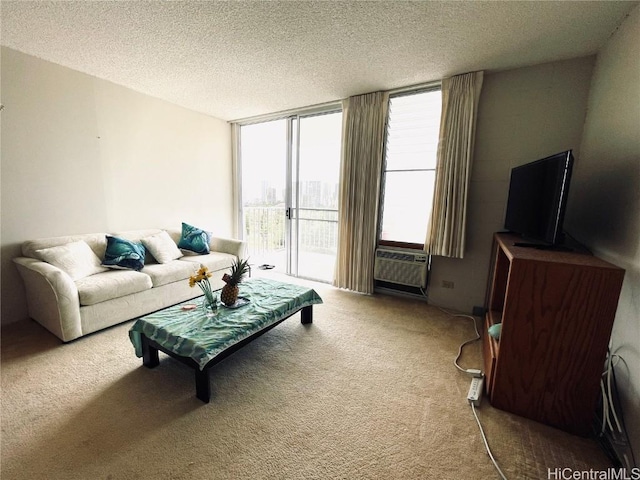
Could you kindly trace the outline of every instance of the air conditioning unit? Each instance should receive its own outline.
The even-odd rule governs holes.
[[[426,282],[428,263],[428,256],[423,253],[417,253],[400,250],[396,250],[383,248],[377,248],[374,269],[374,279],[391,283],[414,287],[426,288]]]

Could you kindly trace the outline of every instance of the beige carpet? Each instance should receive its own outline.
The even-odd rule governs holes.
[[[364,296],[312,283],[326,303],[314,307],[314,324],[303,327],[297,314],[212,369],[212,401],[207,406],[195,398],[193,371],[162,354],[160,366],[152,371],[142,366],[127,337],[132,321],[64,345],[34,322],[12,325],[2,330],[1,479],[66,479],[484,479],[499,478],[485,450],[466,397],[470,380],[455,369],[452,363],[460,343],[474,335],[471,320],[451,317],[421,301],[384,295]],[[611,466],[594,442],[492,408],[485,399],[478,412],[494,454],[509,479],[545,479],[549,468],[599,469]],[[466,348],[461,364],[481,368],[479,342]]]

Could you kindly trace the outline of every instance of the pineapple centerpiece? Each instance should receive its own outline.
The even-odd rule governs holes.
[[[222,303],[223,303],[227,306],[231,306],[235,304],[237,300],[239,292],[239,285],[249,271],[249,266],[248,259],[241,260],[237,256],[232,265],[230,274],[225,273],[221,279],[227,284],[222,289],[220,297]]]

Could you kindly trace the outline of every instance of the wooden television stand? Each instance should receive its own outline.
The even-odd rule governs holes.
[[[600,390],[600,382],[624,274],[624,270],[579,249],[572,251],[543,250],[514,246],[521,239],[516,235],[498,232],[494,235],[492,269],[486,303],[487,312],[483,332],[483,347],[487,394],[493,406],[576,434],[587,435],[591,430]],[[487,334],[488,327],[502,322],[499,342]]]

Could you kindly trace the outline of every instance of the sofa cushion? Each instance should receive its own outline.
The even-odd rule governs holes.
[[[210,251],[209,243],[213,233],[211,233],[183,222],[182,227],[181,237],[178,244],[179,248],[199,254],[208,254]]]
[[[234,255],[212,251],[207,255],[201,255],[185,256],[178,260],[185,263],[189,262],[197,265],[207,267],[212,272],[230,268],[236,257]]]
[[[189,262],[184,262],[180,260],[176,260],[162,264],[154,264],[145,266],[144,271],[152,280],[153,287],[156,287],[174,282],[183,280],[188,283],[188,278],[196,272],[199,267],[200,266]]]
[[[91,248],[94,253],[100,258],[104,257],[106,246],[106,233],[98,233],[71,235],[67,236],[49,237],[30,240],[23,242],[21,248],[23,256],[42,260],[35,252],[42,249],[64,245],[82,240],[86,242]]]
[[[80,240],[66,244],[38,250],[34,251],[37,258],[57,267],[65,272],[75,281],[91,275],[106,271],[108,269],[100,265],[100,260],[85,241]]]
[[[109,235],[124,239],[133,242],[142,243],[140,239],[161,233],[163,229],[139,229],[137,230],[129,230],[113,232],[109,233]],[[149,264],[153,264],[157,263],[155,259],[145,247],[145,265]]]
[[[107,235],[107,246],[102,265],[114,269],[130,269],[139,271],[144,267],[145,255],[145,248],[142,244],[117,237]]]
[[[176,244],[166,231],[161,231],[160,233],[142,238],[141,242],[156,260],[159,264],[167,263],[183,256],[182,252],[178,248]]]
[[[116,298],[143,291],[152,288],[152,282],[150,277],[143,273],[130,270],[113,270],[83,278],[75,282],[78,290],[81,305],[92,305]]]

